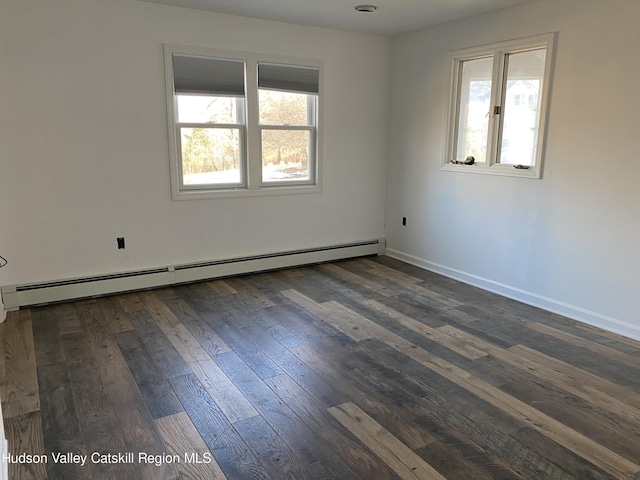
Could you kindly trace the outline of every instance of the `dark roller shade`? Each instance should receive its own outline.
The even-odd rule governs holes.
[[[176,94],[204,94],[224,96],[245,96],[244,79],[244,62],[240,61],[205,57],[179,55],[173,54],[174,89]]]
[[[281,65],[265,63],[260,63],[258,66],[258,87],[266,89],[279,90],[312,94],[319,94],[319,68],[288,65]]]

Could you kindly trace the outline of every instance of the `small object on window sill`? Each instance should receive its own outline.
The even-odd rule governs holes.
[[[519,165],[514,165],[514,168],[519,169],[529,169],[530,167],[525,165],[517,164]]]
[[[475,159],[473,156],[469,156],[463,161],[455,160],[451,160],[450,162],[451,164],[462,165],[472,165],[475,163]]]

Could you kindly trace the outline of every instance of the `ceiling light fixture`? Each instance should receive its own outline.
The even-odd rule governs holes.
[[[355,7],[355,10],[359,12],[368,13],[374,12],[377,8],[377,6],[371,5],[359,5]]]

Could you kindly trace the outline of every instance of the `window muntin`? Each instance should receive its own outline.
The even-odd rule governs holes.
[[[318,109],[320,86],[320,62],[281,57],[218,51],[194,47],[182,47],[165,45],[165,56],[171,152],[172,194],[175,199],[275,194],[319,191],[318,140]]]
[[[453,66],[450,108],[449,113],[447,154],[443,168],[447,170],[540,178],[549,85],[550,81],[554,34],[548,34],[518,40],[458,51],[452,54]],[[473,165],[463,164],[470,156],[474,157]]]

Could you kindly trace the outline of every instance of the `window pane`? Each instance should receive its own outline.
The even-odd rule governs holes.
[[[311,125],[315,124],[313,113],[309,107],[309,101],[314,99],[315,96],[299,93],[259,89],[259,101],[260,123],[264,125]]]
[[[507,164],[533,166],[536,158],[538,141],[542,86],[545,67],[546,49],[535,50],[507,55],[507,79],[503,102],[503,125],[499,156],[499,163]]]
[[[178,121],[181,123],[215,123],[236,124],[243,123],[243,109],[244,99],[239,97],[203,96],[205,95],[176,95],[178,106]]]
[[[481,58],[462,62],[459,92],[459,103],[456,148],[456,160],[463,160],[468,156],[474,156],[476,163],[485,163],[486,161],[490,104],[492,83],[493,58]]]
[[[184,185],[242,184],[240,130],[236,128],[181,128],[181,142],[183,181]]]
[[[262,182],[304,181],[311,180],[310,160],[311,136],[310,130],[272,130],[262,129]]]

